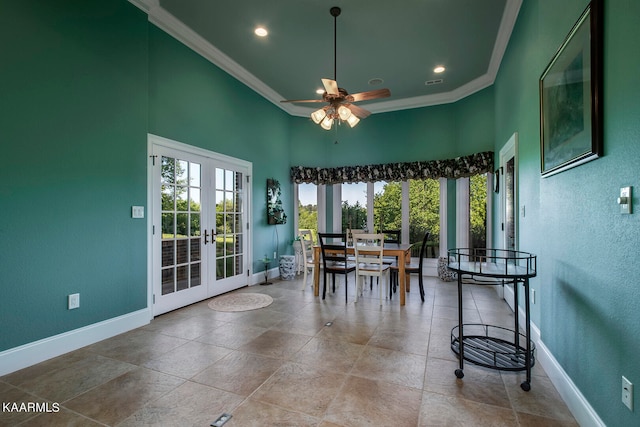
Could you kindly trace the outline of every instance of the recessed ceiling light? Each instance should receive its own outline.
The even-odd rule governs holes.
[[[254,31],[255,34],[260,37],[264,37],[268,35],[268,31],[263,27],[257,27]]]
[[[379,85],[383,83],[385,81],[381,78],[373,78],[368,81],[369,86],[370,85]]]
[[[321,95],[325,93],[325,90],[322,88],[318,88],[316,91],[317,94],[321,94]]]
[[[445,71],[445,67],[443,66],[438,66],[434,68],[433,72],[436,73],[441,73]]]

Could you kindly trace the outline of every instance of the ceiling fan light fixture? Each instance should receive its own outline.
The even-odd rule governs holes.
[[[351,128],[355,127],[362,118],[368,117],[371,113],[365,109],[354,104],[360,101],[367,101],[375,99],[389,97],[390,93],[389,89],[383,89],[371,90],[354,94],[350,94],[343,88],[339,87],[336,80],[337,48],[337,18],[341,12],[340,7],[331,7],[330,12],[334,19],[334,74],[333,79],[323,78],[321,80],[325,90],[320,89],[316,92],[322,96],[322,100],[317,99],[301,100],[284,100],[280,102],[296,102],[301,103],[314,102],[327,102],[328,105],[311,113],[310,117],[315,124],[317,124],[325,130],[331,130],[335,122],[336,127],[344,122],[348,123]],[[379,84],[384,81],[381,79],[373,79],[368,83],[373,84]]]
[[[324,108],[321,108],[311,113],[311,118],[315,124],[320,124],[321,121],[326,117],[326,113]]]
[[[328,114],[322,121],[320,124],[321,127],[325,130],[331,130],[331,129],[333,125],[333,118],[331,118]]]
[[[343,105],[342,105],[338,108],[337,112],[339,117],[341,121],[347,121],[352,115],[352,113],[350,109]]]
[[[352,128],[356,126],[359,123],[360,119],[356,116],[353,114],[351,114],[346,120],[346,121],[349,125]]]

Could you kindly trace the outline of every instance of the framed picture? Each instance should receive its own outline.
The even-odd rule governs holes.
[[[602,0],[592,0],[570,32],[544,71],[539,81],[540,99],[541,165],[542,176],[549,176],[602,156],[603,152],[602,135],[602,50],[603,43],[602,30]]]

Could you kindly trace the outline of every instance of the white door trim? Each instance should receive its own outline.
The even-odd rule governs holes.
[[[153,273],[154,223],[153,219],[154,213],[154,170],[151,165],[159,159],[153,158],[154,147],[178,150],[192,155],[206,158],[215,163],[222,163],[243,170],[246,188],[244,206],[246,212],[245,237],[245,264],[247,272],[245,285],[251,284],[253,259],[252,240],[251,235],[252,231],[248,224],[252,224],[251,189],[252,163],[247,161],[183,143],[152,134],[148,134],[148,146],[147,150],[150,162],[147,171],[147,280],[148,307],[153,314],[154,303],[153,299],[154,291]],[[155,227],[158,232],[159,224]]]

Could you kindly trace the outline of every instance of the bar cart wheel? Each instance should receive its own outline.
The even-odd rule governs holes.
[[[456,377],[460,379],[464,377],[464,373],[462,369],[456,369],[455,372]]]
[[[521,383],[521,386],[522,390],[526,391],[526,392],[530,391],[531,387],[530,383],[527,381],[525,381]]]

